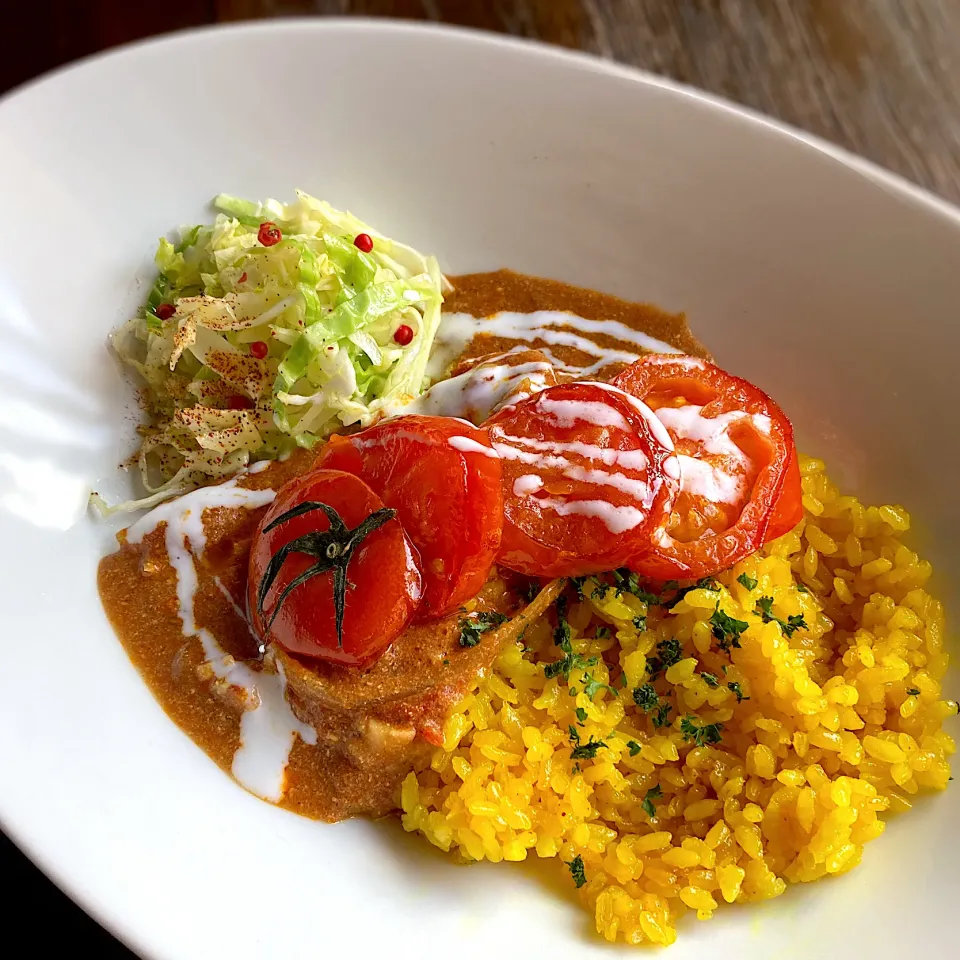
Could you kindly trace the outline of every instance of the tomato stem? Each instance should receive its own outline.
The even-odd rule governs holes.
[[[329,527],[326,531],[313,531],[290,540],[272,555],[258,586],[257,603],[259,616],[264,619],[264,602],[284,563],[290,555],[297,553],[313,557],[317,562],[302,572],[286,585],[277,598],[270,616],[266,623],[264,633],[268,633],[283,603],[296,588],[316,576],[333,571],[333,588],[338,647],[343,647],[343,622],[346,602],[347,568],[355,550],[369,535],[395,517],[396,511],[390,508],[383,508],[371,514],[355,528],[348,528],[335,508],[318,501],[306,501],[277,517],[263,529],[263,534],[285,522],[316,510],[322,511],[328,517]]]

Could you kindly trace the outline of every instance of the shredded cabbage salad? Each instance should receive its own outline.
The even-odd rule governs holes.
[[[183,228],[178,244],[161,238],[155,259],[160,273],[141,314],[126,323],[110,338],[115,351],[145,382],[143,400],[151,421],[143,427],[138,463],[148,496],[107,509],[111,511],[140,509],[237,471],[254,460],[276,458],[296,446],[309,447],[344,425],[368,426],[389,406],[401,405],[420,394],[427,384],[426,364],[440,322],[445,282],[436,259],[385,237],[349,213],[299,191],[295,203],[253,202],[222,194],[212,202],[219,213],[212,224]]]

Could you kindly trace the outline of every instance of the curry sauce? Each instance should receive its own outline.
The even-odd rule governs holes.
[[[299,660],[281,651],[262,651],[245,615],[247,561],[252,537],[274,490],[311,468],[316,452],[299,451],[288,459],[262,465],[217,488],[205,488],[160,508],[119,535],[120,549],[100,562],[98,584],[105,610],[130,658],[167,714],[221,767],[258,795],[305,816],[331,821],[358,814],[383,815],[396,808],[399,782],[441,742],[445,717],[491,665],[502,645],[515,639],[528,621],[542,615],[559,592],[559,584],[548,585],[528,604],[524,582],[495,568],[475,607],[503,614],[509,621],[469,649],[460,645],[460,615],[409,628],[377,663],[362,671]],[[501,271],[454,278],[435,352],[438,379],[489,354],[503,354],[489,370],[490,388],[508,379],[511,364],[521,371],[517,382],[528,381],[527,367],[553,369],[568,376],[606,377],[647,350],[707,355],[689,331],[684,317],[557,282]],[[270,725],[249,722],[271,704],[279,711]],[[457,403],[455,392],[438,393],[444,404]],[[268,757],[267,771],[261,770],[255,747]],[[205,491],[218,489],[227,495],[212,498]],[[464,416],[460,407],[443,413]]]

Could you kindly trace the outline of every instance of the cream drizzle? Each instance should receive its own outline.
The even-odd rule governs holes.
[[[704,407],[691,404],[678,407],[662,407],[656,411],[656,416],[677,439],[688,439],[702,444],[706,452],[714,454],[741,455],[742,452],[729,435],[730,428],[737,423],[750,422],[757,431],[765,435],[770,435],[772,424],[770,418],[762,414],[749,414],[743,411],[733,411],[713,417],[704,417],[701,412]]]
[[[568,452],[575,453],[584,458],[598,461],[607,466],[618,466],[626,469],[645,470],[649,464],[649,459],[642,450],[619,450],[612,448],[605,448],[577,441],[555,442],[538,440],[534,438],[505,434],[501,434],[501,440],[512,446],[525,446],[534,451],[553,453],[561,453]]]
[[[473,439],[468,437],[458,435],[449,438],[448,442],[451,447],[461,452],[470,453],[476,453],[494,459],[499,459],[499,455],[496,450],[489,446],[484,445]]]
[[[276,496],[273,490],[252,490],[238,486],[241,474],[224,483],[201,488],[159,506],[134,523],[127,531],[127,542],[137,544],[161,525],[165,524],[165,545],[169,561],[175,572],[179,615],[184,635],[200,639],[205,659],[215,676],[242,691],[245,705],[240,722],[240,745],[233,758],[232,773],[236,780],[248,790],[266,800],[278,802],[284,795],[285,771],[296,735],[309,744],[317,744],[316,730],[296,719],[285,696],[286,679],[278,664],[278,673],[272,673],[233,658],[219,644],[211,632],[196,623],[194,604],[199,581],[195,561],[201,557],[207,545],[202,517],[205,510],[219,507],[254,509],[271,503]],[[257,464],[252,473],[265,468]]]
[[[518,461],[537,469],[559,469],[564,476],[579,482],[612,487],[628,495],[643,507],[615,506],[599,499],[569,500],[552,497],[537,497],[538,507],[553,510],[561,516],[576,514],[599,518],[611,533],[618,534],[638,526],[646,520],[656,492],[646,481],[633,478],[622,472],[608,472],[574,463],[562,454],[575,451],[591,460],[595,457],[610,466],[617,464],[637,470],[644,470],[650,461],[641,451],[618,451],[576,441],[554,442],[495,433],[492,442],[501,459]],[[606,402],[556,399],[542,394],[535,403],[537,411],[566,429],[581,421],[604,428],[616,428],[629,433],[632,428],[623,413]],[[615,388],[610,388],[612,392],[627,397],[649,425],[655,442],[659,442],[672,453],[673,444],[665,428],[647,406]],[[514,480],[513,492],[519,497],[534,497],[543,487],[542,477],[533,471]],[[674,455],[664,458],[671,466],[666,474],[679,477],[679,466]]]
[[[589,320],[563,311],[537,311],[532,313],[501,312],[485,318],[477,318],[465,313],[444,314],[432,360],[431,377],[439,378],[452,360],[461,353],[475,335],[485,333],[493,336],[532,343],[539,341],[547,345],[572,347],[599,360],[591,368],[591,373],[613,362],[632,362],[643,352],[682,354],[682,350],[614,320]],[[605,335],[636,348],[636,352],[606,348],[575,331]],[[571,367],[552,358],[558,368],[581,374],[587,373],[585,367]]]
[[[558,500],[551,498],[538,498],[538,504],[552,509],[562,516],[573,514],[586,516],[600,519],[611,533],[619,534],[636,527],[643,523],[647,516],[645,512],[631,506],[615,506],[603,500]]]
[[[739,502],[744,492],[744,482],[740,474],[719,469],[702,459],[681,455],[679,459],[681,479],[681,490],[696,496],[702,497],[713,502],[733,504]]]
[[[560,426],[567,428],[573,427],[576,422],[583,422],[602,427],[612,427],[630,433],[630,426],[622,414],[608,404],[596,401],[587,401],[563,399],[559,400],[543,395],[537,403],[538,410],[546,414]]]
[[[622,492],[643,503],[645,507],[649,507],[653,499],[649,486],[646,482],[632,479],[621,473],[609,473],[600,470],[584,468],[578,465],[573,465],[569,468],[564,470],[564,475],[572,479],[582,482],[609,486]]]
[[[730,429],[737,424],[750,423],[760,434],[769,435],[772,429],[772,422],[768,416],[761,414],[750,414],[744,411],[733,411],[713,417],[703,417],[702,406],[688,404],[680,407],[664,407],[656,410],[656,418],[679,440],[687,440],[700,444],[705,454],[725,458],[718,463],[711,463],[703,459],[686,456],[679,457],[682,491],[714,501],[732,504],[738,503],[745,493],[745,476],[749,467],[749,458],[730,436]],[[723,469],[736,464],[736,470]]]
[[[519,364],[480,364],[455,377],[437,382],[419,397],[405,404],[392,403],[385,413],[390,416],[412,414],[458,417],[462,415],[472,416],[472,423],[482,423],[508,398],[515,401],[543,390],[554,381],[554,368],[547,362],[528,362]],[[520,389],[525,381],[529,382],[527,389]]]
[[[533,474],[525,474],[516,478],[513,485],[513,494],[519,497],[528,496],[538,491],[543,488],[544,482],[540,476]]]
[[[635,411],[640,414],[647,423],[655,439],[665,448],[672,451],[674,447],[673,441],[665,426],[654,411],[644,402],[625,391],[608,383],[596,382],[594,386],[619,396],[628,402]]]
[[[510,444],[493,441],[493,445],[501,459],[519,461],[536,469],[552,468],[559,469],[565,477],[579,481],[611,486],[629,494],[648,508],[652,500],[651,492],[646,482],[633,480],[623,474],[587,469],[570,461],[566,457],[519,449]],[[602,510],[599,505],[605,501],[597,500],[580,500],[563,501],[553,498],[538,498],[538,505],[553,509],[562,516],[569,514],[580,514],[600,518],[612,533],[621,533],[643,522],[646,514],[635,508],[609,506],[610,510]],[[538,474],[528,473],[514,480],[513,492],[520,497],[532,496],[543,487],[543,480]],[[552,445],[539,441],[542,446],[557,448],[570,445]],[[577,503],[589,505],[574,509]],[[527,438],[510,438],[527,442]]]

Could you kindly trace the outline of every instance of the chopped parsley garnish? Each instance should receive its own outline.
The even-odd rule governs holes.
[[[906,691],[909,696],[920,696],[920,690],[915,687],[911,687]]]
[[[666,701],[662,701],[652,717],[653,726],[656,728],[661,728],[668,725],[669,721],[669,715],[673,708],[671,704]]]
[[[532,580],[527,585],[524,591],[525,597],[528,603],[531,603],[535,600],[539,593],[541,588],[537,580]]]
[[[683,652],[681,642],[675,638],[670,638],[666,640],[658,642],[657,647],[657,652],[663,669],[673,665],[680,661],[683,656]]]
[[[608,588],[606,584],[598,581],[593,589],[591,593],[591,599],[602,600],[606,595]]]
[[[633,740],[628,740],[627,745],[631,757],[638,755],[641,751],[641,745]]]
[[[584,670],[598,663],[599,658],[595,656],[587,657],[573,651],[571,641],[571,628],[565,618],[567,606],[566,598],[562,596],[556,602],[558,625],[554,631],[554,642],[560,648],[564,655],[562,659],[544,665],[544,675],[548,680],[560,676],[568,682],[572,669],[580,669]],[[571,696],[575,695],[575,691],[571,688],[569,692]],[[600,688],[595,686],[594,692]],[[587,679],[592,680],[588,674]]]
[[[633,690],[633,698],[636,705],[647,713],[657,708],[661,701],[652,684],[646,683]]]
[[[634,689],[633,696],[635,704],[647,714],[651,714],[651,718],[654,728],[661,728],[669,724],[669,715],[672,711],[673,707],[668,701],[659,697],[651,684],[647,683]]]
[[[747,573],[743,573],[737,577],[737,581],[749,591],[754,590],[757,586],[758,580],[749,576]]]
[[[571,753],[571,759],[577,760],[586,759],[594,759],[599,749],[606,746],[605,742],[601,740],[595,740],[591,737],[586,744],[579,744],[575,746]]]
[[[596,680],[591,673],[584,673],[584,692],[587,697],[592,700],[596,693],[603,689],[609,690],[615,696],[619,696],[618,691],[611,686],[602,682]],[[595,663],[597,658],[591,658]]]
[[[707,745],[716,745],[722,740],[723,723],[717,723],[698,725],[694,722],[697,718],[691,714],[680,719],[680,731],[686,741],[692,740],[698,748]]]
[[[712,577],[704,577],[697,581],[693,584],[682,587],[675,581],[669,581],[664,584],[664,596],[668,589],[672,588],[676,590],[675,595],[668,600],[661,598],[660,603],[667,608],[671,609],[675,606],[690,592],[697,589],[702,589],[714,592],[719,592],[721,587],[718,581]]]
[[[713,675],[706,672],[702,672],[701,677],[706,684],[711,688],[715,688],[719,686],[719,682],[717,678]]]
[[[578,854],[573,860],[565,862],[569,869],[575,885],[578,889],[586,884],[585,870],[582,856]]]
[[[601,740],[595,740],[592,735],[586,743],[581,743],[579,733],[573,725],[568,726],[569,734],[569,738],[574,745],[571,754],[571,759],[576,761],[584,759],[594,759],[599,749],[607,746],[605,742]]]
[[[611,632],[609,627],[600,625],[596,629],[595,639],[600,640],[605,639],[611,636]]]
[[[554,630],[553,636],[555,645],[559,646],[564,653],[568,654],[572,651],[571,642],[571,629],[565,617],[567,606],[567,602],[565,596],[561,596],[556,600],[557,626]]]
[[[738,704],[745,700],[749,700],[750,698],[744,695],[742,689],[740,682],[735,681],[727,683],[727,687],[736,695]]]
[[[773,597],[763,596],[757,601],[756,611],[764,622],[775,622],[779,624],[785,636],[790,638],[797,629],[808,627],[802,614],[790,615],[786,621],[774,615],[772,611]]]
[[[569,578],[570,582],[574,589],[579,600],[584,600],[585,598],[583,587],[588,578],[585,575],[580,577],[573,577]]]
[[[620,597],[623,593],[628,593],[650,606],[658,604],[662,601],[660,595],[653,593],[641,586],[639,576],[627,568],[620,568],[612,572],[616,596]]]
[[[586,721],[587,717],[587,713],[585,709],[581,707],[577,707],[575,711],[576,716],[579,723],[582,724]]]
[[[655,817],[655,812],[654,801],[660,799],[663,795],[661,786],[658,784],[647,791],[641,804],[642,808],[647,814],[651,818]]]
[[[645,615],[639,615],[634,617],[632,621],[634,628],[640,632],[646,631],[647,627],[647,619]]]
[[[809,594],[810,592],[809,588],[803,583],[798,583],[797,586],[798,591],[805,594]]]
[[[649,659],[647,667],[651,681],[660,673],[681,660],[683,656],[682,644],[675,637],[658,642],[656,647],[657,657]]]
[[[492,611],[476,613],[473,617],[459,620],[460,634],[460,646],[467,648],[475,647],[479,644],[482,634],[508,621],[508,617],[500,613]]]
[[[442,662],[444,664],[442,665],[449,666],[450,664],[450,660],[445,658]]]
[[[595,665],[599,660],[595,657],[585,657],[578,653],[567,651],[562,659],[548,663],[544,667],[544,675],[548,680],[559,676],[568,681],[572,670],[577,669],[583,670]]]
[[[732,647],[741,648],[740,638],[743,632],[749,627],[748,623],[732,617],[721,610],[718,604],[709,621],[712,627],[712,633],[723,651],[728,652]]]
[[[624,593],[633,593],[634,589],[639,590],[639,579],[637,575],[626,568],[621,568],[612,572],[616,594],[618,598]]]

